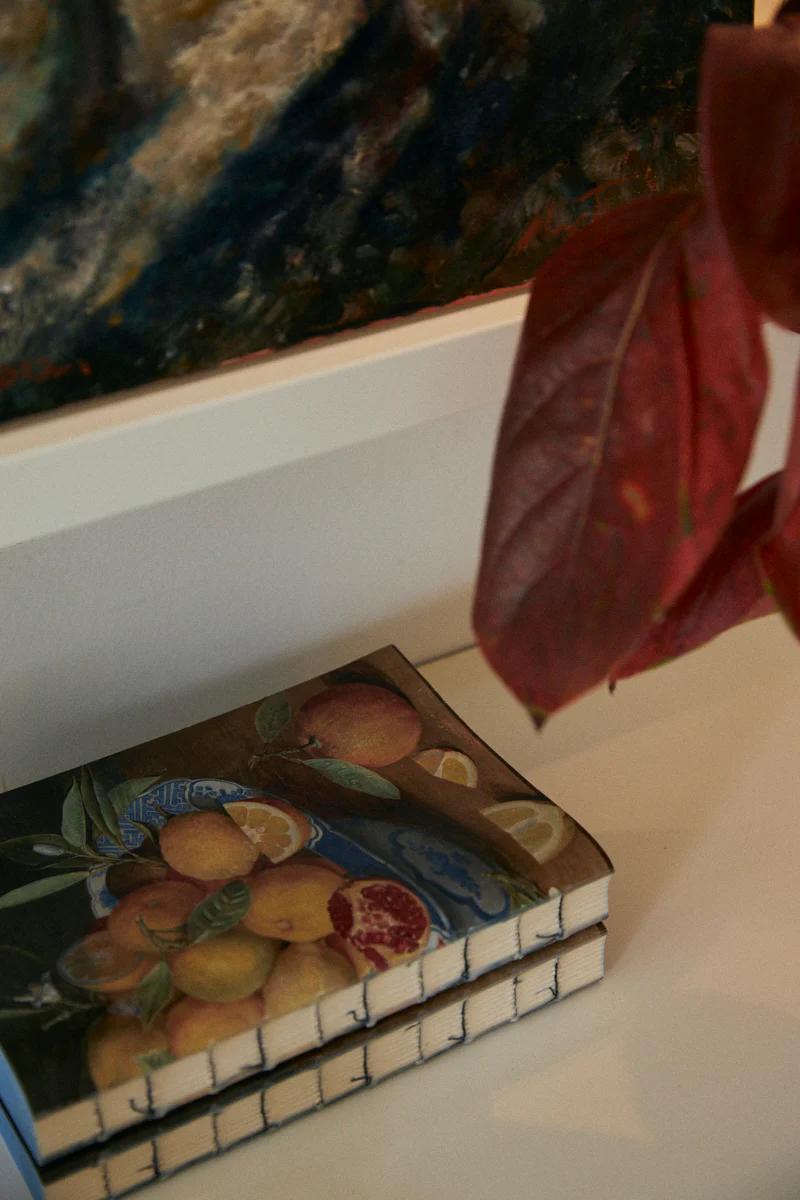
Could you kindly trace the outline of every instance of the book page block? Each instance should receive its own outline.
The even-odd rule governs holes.
[[[107,1200],[108,1194],[102,1171],[99,1167],[89,1167],[77,1173],[68,1176],[47,1185],[46,1200]]]
[[[264,1130],[265,1125],[261,1091],[250,1094],[237,1101],[220,1108],[217,1114],[217,1136],[221,1150]]]
[[[423,993],[422,959],[396,967],[370,978],[366,982],[366,989],[368,1022],[371,1026],[376,1020],[420,1001],[424,998]]]
[[[319,1024],[326,1042],[367,1022],[365,983],[358,983],[321,997],[318,1006]]]
[[[179,1059],[173,1063],[159,1069],[148,1077],[150,1091],[151,1109],[157,1114],[177,1104],[214,1091],[214,1082],[212,1065],[207,1052],[200,1052]]]
[[[502,1024],[515,1020],[517,1013],[515,999],[515,984],[513,979],[507,979],[475,994],[470,995],[466,1002],[465,1023],[470,1036],[475,1037]]]
[[[149,1100],[147,1082],[142,1078],[137,1078],[97,1094],[97,1103],[104,1132],[109,1134],[143,1120],[149,1115]]]
[[[524,911],[520,917],[519,928],[521,953],[525,954],[563,936],[563,927],[561,915],[564,897],[561,892],[556,892],[549,899]]]
[[[364,1047],[356,1047],[321,1063],[320,1071],[320,1085],[323,1103],[329,1103],[368,1084],[368,1076],[365,1072],[366,1056]]]
[[[562,956],[558,973],[558,988],[560,998],[582,988],[602,975],[604,970],[605,937],[595,939],[582,947],[577,947],[569,953]]]
[[[271,1067],[294,1056],[319,1046],[322,1041],[316,1006],[307,1007],[267,1021],[261,1025],[261,1039],[268,1065]]]
[[[117,1196],[156,1178],[157,1170],[153,1147],[151,1141],[147,1141],[112,1155],[106,1160],[105,1171],[110,1194]]]
[[[522,1015],[542,1006],[557,998],[558,994],[557,986],[558,982],[557,974],[558,958],[549,958],[543,963],[519,975],[516,987],[516,1001],[518,1015]]]
[[[469,979],[473,979],[500,964],[518,956],[520,949],[519,919],[515,917],[510,920],[494,923],[481,930],[471,933],[468,938],[466,958],[469,972]]]
[[[155,1139],[157,1148],[159,1169],[161,1173],[169,1173],[199,1158],[212,1153],[215,1147],[214,1114],[206,1113],[194,1120],[162,1134]]]
[[[466,1040],[466,1030],[463,1019],[464,1015],[464,1001],[458,1001],[438,1011],[422,1015],[422,1052],[425,1060]]]
[[[420,1038],[421,1028],[418,1021],[406,1026],[395,1030],[380,1037],[376,1037],[367,1044],[367,1069],[369,1077],[376,1081],[423,1060]]]
[[[280,1081],[267,1088],[264,1093],[266,1113],[269,1126],[278,1125],[314,1108],[321,1104],[321,1088],[318,1068],[314,1067]]]
[[[606,919],[608,912],[608,900],[609,880],[607,876],[565,893],[563,898],[562,921],[566,936],[589,925]]]
[[[464,978],[465,965],[464,954],[466,939],[462,938],[444,945],[424,955],[422,959],[422,971],[424,998],[428,998],[461,982]]]
[[[251,1029],[213,1044],[209,1050],[216,1087],[222,1087],[239,1077],[250,1074],[264,1068],[257,1029]]]
[[[66,1146],[97,1140],[103,1136],[100,1111],[93,1098],[71,1105],[68,1112],[55,1112],[39,1118],[36,1123],[36,1133],[43,1161],[55,1156]]]

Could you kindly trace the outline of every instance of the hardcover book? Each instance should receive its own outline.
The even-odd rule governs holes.
[[[598,923],[606,916],[611,865],[599,846],[571,818],[513,771],[461,722],[396,649],[389,647],[285,692],[0,797],[4,840],[0,846],[1,1046],[0,1099],[31,1158],[39,1164],[115,1134],[291,1060]]]

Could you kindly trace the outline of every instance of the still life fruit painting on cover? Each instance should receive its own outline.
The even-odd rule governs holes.
[[[328,993],[417,957],[478,926],[545,899],[573,842],[576,827],[567,815],[526,785],[498,790],[490,777],[495,758],[437,699],[432,706],[421,692],[413,701],[369,658],[344,669],[174,735],[3,796],[4,829],[16,832],[1,843],[3,893],[0,897],[0,961],[3,967],[0,1034],[4,1049],[29,1093],[63,1101],[116,1085],[316,1001]],[[59,1036],[71,1029],[72,1064],[41,1052],[49,1037]]]

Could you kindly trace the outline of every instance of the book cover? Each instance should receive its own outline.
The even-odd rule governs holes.
[[[0,797],[5,840],[0,844],[1,1098],[37,1161],[47,1160],[278,1064],[594,923],[606,915],[610,863],[596,844],[571,818],[518,776],[463,724],[396,649],[390,647],[278,695]]]
[[[374,1029],[353,1033],[321,1051],[315,1051],[270,1074],[235,1084],[219,1095],[195,1101],[154,1124],[115,1136],[108,1144],[68,1156],[42,1171],[38,1200],[112,1200],[265,1133],[272,1133],[291,1121],[357,1093],[498,1028],[517,1021],[601,979],[604,971],[605,929],[597,925],[551,947],[531,952],[526,957],[380,1022]]]

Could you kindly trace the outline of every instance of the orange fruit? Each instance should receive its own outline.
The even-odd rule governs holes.
[[[95,1088],[102,1091],[148,1073],[143,1063],[138,1060],[140,1056],[167,1052],[167,1038],[163,1022],[158,1018],[148,1030],[135,1016],[105,1015],[93,1024],[89,1032],[87,1057],[91,1077]]]
[[[262,936],[293,942],[305,942],[324,937],[333,930],[328,910],[328,900],[342,883],[342,876],[336,871],[309,863],[295,864],[290,863],[278,866],[259,875],[250,882],[251,903],[242,923],[249,929]]]
[[[203,900],[204,894],[201,889],[188,883],[173,881],[162,881],[143,886],[123,897],[108,917],[107,928],[111,937],[118,945],[150,954],[157,954],[160,950],[141,928],[140,921],[156,934],[161,933],[166,939],[177,934],[193,909]]]
[[[418,713],[407,700],[386,688],[364,683],[347,683],[332,686],[308,699],[301,707],[296,720],[296,730],[303,740],[312,742],[314,753],[343,760],[370,768],[386,766],[408,755],[415,749],[421,735],[422,723]]]
[[[153,967],[153,958],[141,951],[118,945],[106,929],[86,937],[67,950],[58,962],[58,970],[62,977],[74,986],[98,993],[113,993],[131,991],[141,980]]]
[[[449,748],[431,748],[414,755],[413,761],[434,776],[456,784],[472,788],[476,787],[478,782],[478,771],[473,761],[465,753]]]
[[[181,875],[200,880],[224,880],[249,874],[259,856],[259,851],[224,812],[200,811],[174,816],[159,831],[159,843],[162,856],[169,866]]]
[[[293,855],[305,846],[312,834],[311,825],[304,815],[288,803],[271,798],[259,799],[252,798],[226,804],[224,810],[258,851],[273,863],[280,863]]]
[[[541,864],[547,863],[563,851],[574,835],[575,824],[571,817],[555,805],[547,802],[521,799],[502,802],[482,810],[482,815],[509,834]]]
[[[251,995],[263,985],[274,964],[279,947],[279,942],[257,936],[248,930],[238,927],[213,939],[197,942],[170,956],[170,967],[173,983],[179,991],[197,999],[217,1003],[236,1001]]]
[[[330,899],[329,910],[335,932],[354,947],[378,970],[415,958],[427,945],[430,937],[430,921],[427,909],[418,896],[402,884],[388,879],[375,878],[354,880],[342,886]]]
[[[225,1003],[213,1003],[190,997],[183,998],[170,1009],[165,1019],[165,1023],[170,1053],[177,1058],[207,1049],[213,1043],[246,1031],[260,1024],[263,1018],[261,996],[256,994],[239,1000]]]
[[[276,1017],[310,1004],[322,996],[356,981],[356,972],[347,959],[323,942],[295,942],[280,951],[273,969],[262,991],[265,1018]]]

